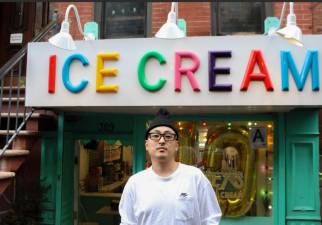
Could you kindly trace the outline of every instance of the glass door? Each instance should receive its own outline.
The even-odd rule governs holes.
[[[76,225],[105,225],[103,224],[119,225],[120,221],[120,217],[118,211],[118,206],[123,189],[128,179],[132,174],[133,150],[132,139],[132,135],[109,135],[105,138],[95,139],[81,139],[76,141],[76,154],[78,154],[78,163],[75,170],[75,176],[79,178],[75,188],[75,205],[78,211]]]
[[[179,135],[179,150],[177,156],[177,161],[197,167],[204,172],[211,183],[216,193],[223,215],[223,220],[229,218],[241,219],[247,217],[251,219],[256,219],[261,218],[272,224],[273,200],[273,180],[274,138],[274,125],[273,121],[258,121],[254,120],[240,121],[219,121],[197,120],[193,121],[177,120],[176,125]],[[147,166],[150,166],[149,156],[147,154]]]

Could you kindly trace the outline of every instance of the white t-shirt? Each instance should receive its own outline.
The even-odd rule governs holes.
[[[153,171],[151,167],[132,176],[128,181],[124,189],[119,206],[119,210],[121,217],[121,225],[218,225],[221,217],[221,211],[214,191],[210,183],[202,171],[195,167],[179,163],[178,167],[174,173],[167,177],[160,177]]]

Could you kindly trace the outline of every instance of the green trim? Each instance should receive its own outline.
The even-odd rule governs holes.
[[[145,146],[145,132],[146,128],[145,127],[145,123],[147,120],[147,118],[143,116],[138,116],[134,121],[134,127],[133,144],[134,148],[133,167],[133,173],[136,173],[140,171],[144,170],[145,166],[146,155]]]
[[[286,200],[284,205],[286,206],[285,219],[287,224],[292,224],[296,225],[301,224],[317,224],[321,221],[320,216],[319,174],[319,119],[319,110],[311,109],[301,109],[292,111],[286,114],[285,120],[286,128],[286,179],[286,183],[285,196]]]
[[[199,120],[218,121],[243,121],[252,120],[261,121],[270,120],[274,121],[274,118],[272,114],[254,114],[256,115],[250,114],[235,114],[237,115],[231,114],[218,114],[216,115],[200,115],[202,116],[196,115],[175,115],[172,117],[174,121],[175,120]]]
[[[62,184],[63,166],[63,162],[64,142],[64,113],[59,113],[58,118],[58,125],[57,146],[57,159],[56,188],[56,197],[55,206],[56,212],[55,221],[55,225],[61,225],[62,207]]]
[[[274,154],[275,158],[274,159],[274,169],[273,186],[274,194],[273,203],[274,201],[273,208],[273,215],[278,215],[274,217],[274,224],[285,225],[285,176],[286,172],[285,170],[286,166],[285,163],[286,159],[285,152],[285,138],[277,138],[280,137],[285,137],[285,118],[284,113],[279,113],[277,117],[276,130],[274,138],[276,145],[275,143]]]
[[[238,218],[222,218],[220,224],[221,225],[272,225],[272,218],[270,217],[240,217]]]
[[[56,173],[57,159],[56,161],[57,154],[56,150],[57,142],[57,136],[53,137],[47,137],[42,139],[41,146],[41,167],[40,176],[41,180],[46,187],[49,187],[49,190],[45,193],[46,197],[46,201],[42,203],[42,214],[41,212],[42,221],[40,225],[46,225],[50,224],[53,225],[55,222],[55,216],[56,182]]]

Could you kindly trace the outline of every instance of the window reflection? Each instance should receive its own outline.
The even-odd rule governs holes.
[[[129,141],[118,139],[106,139],[102,140],[80,140],[77,145],[79,148],[79,195],[75,198],[78,203],[78,225],[89,224],[120,224],[120,217],[118,211],[118,207],[122,191],[128,179],[132,174],[133,145],[125,142],[130,142]]]
[[[146,3],[142,2],[107,2],[106,5],[104,21],[105,19],[104,36],[108,38],[114,38],[137,37],[144,37],[146,34],[146,28],[145,30],[146,22],[146,12],[147,8]]]
[[[80,145],[80,189],[84,192],[100,192],[121,193],[125,183],[132,173],[132,146],[123,146],[120,140],[113,140],[109,141],[105,140],[92,140],[88,142]]]
[[[263,25],[265,17],[265,2],[219,2],[214,4],[214,12],[216,19],[216,27],[214,27],[217,31],[219,35],[237,34],[240,33],[244,34],[247,33],[263,33]],[[252,18],[258,18],[255,20]]]
[[[178,161],[198,167],[203,171],[210,181],[217,195],[222,210],[225,216],[229,217],[252,216],[271,216],[272,212],[273,142],[273,123],[270,121],[262,121],[216,122],[202,121],[198,122],[190,121],[178,121],[176,125],[179,131],[179,136],[180,148],[178,156]]]

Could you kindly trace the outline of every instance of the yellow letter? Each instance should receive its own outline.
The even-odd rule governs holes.
[[[117,92],[119,88],[118,87],[118,86],[113,84],[109,85],[104,85],[104,77],[107,76],[109,77],[113,76],[117,76],[118,69],[114,68],[115,67],[109,68],[104,68],[104,61],[107,60],[118,60],[120,56],[119,57],[119,53],[115,52],[110,52],[112,53],[98,53],[97,55],[97,59],[96,78],[96,92]]]

